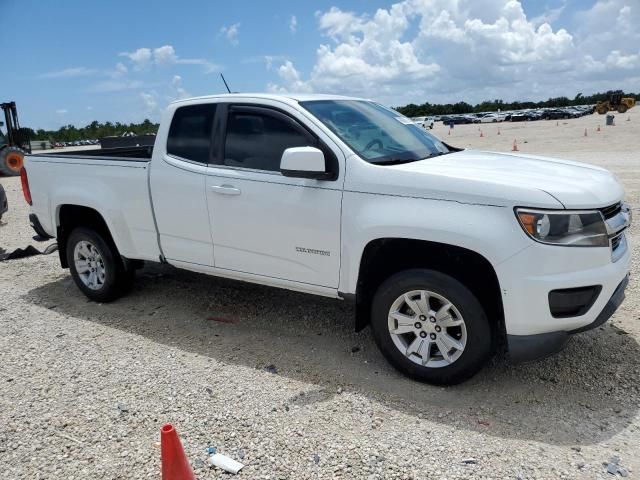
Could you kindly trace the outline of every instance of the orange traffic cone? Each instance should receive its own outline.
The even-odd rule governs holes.
[[[161,448],[162,480],[196,480],[196,477],[186,456],[176,430],[171,424],[165,424],[161,429]]]
[[[588,136],[587,131],[587,130],[585,127],[584,133],[584,137],[587,137]]]
[[[600,125],[598,125],[597,130],[597,132],[600,132],[601,130]]]
[[[512,150],[513,151],[519,151],[517,144],[517,141],[514,139]]]

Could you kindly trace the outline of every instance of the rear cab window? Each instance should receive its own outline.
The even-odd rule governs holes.
[[[167,141],[167,154],[183,159],[204,164],[209,162],[211,149],[212,129],[216,108],[216,103],[183,106],[176,109],[171,124]]]

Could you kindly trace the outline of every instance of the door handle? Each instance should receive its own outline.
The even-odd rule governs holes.
[[[216,193],[230,195],[239,195],[241,194],[241,190],[231,185],[228,185],[224,184],[226,185],[212,186],[211,185],[211,190],[215,192]]]

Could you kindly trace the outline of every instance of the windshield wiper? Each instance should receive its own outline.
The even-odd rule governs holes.
[[[421,159],[386,159],[388,160],[373,161],[369,162],[376,165],[394,165],[408,163],[420,160]]]
[[[438,152],[429,155],[423,158],[402,159],[400,158],[389,159],[377,161],[370,161],[370,163],[377,165],[395,165],[414,162],[451,153],[452,152]]]

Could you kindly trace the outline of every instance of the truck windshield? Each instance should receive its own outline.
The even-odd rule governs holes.
[[[409,162],[449,153],[449,149],[440,141],[408,118],[395,111],[370,101],[352,100],[316,100],[300,102],[300,105],[316,117],[361,157],[368,162],[376,164],[392,164]]]

